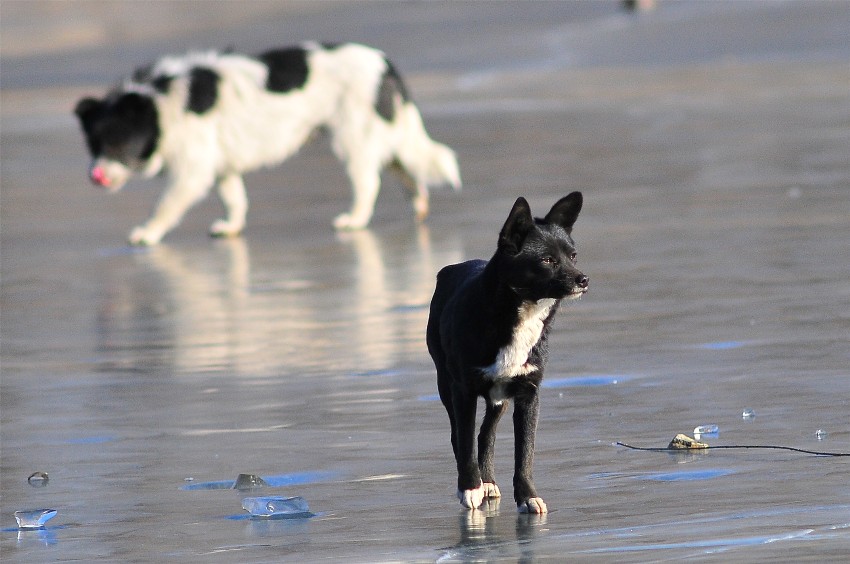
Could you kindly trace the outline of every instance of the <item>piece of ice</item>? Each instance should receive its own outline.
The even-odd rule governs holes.
[[[306,500],[299,496],[293,497],[265,496],[263,497],[247,497],[242,500],[242,507],[252,515],[260,517],[269,517],[292,516],[305,515],[310,513]]]
[[[31,474],[28,478],[28,482],[31,486],[36,487],[43,487],[47,485],[49,481],[48,473],[37,471]]]
[[[702,436],[717,436],[719,433],[719,427],[713,423],[708,425],[701,425],[694,428],[693,433],[695,438],[698,439]]]
[[[44,528],[46,522],[57,515],[57,510],[53,509],[32,509],[30,510],[20,510],[15,512],[14,515],[20,529],[39,529]]]
[[[826,431],[822,429],[818,429],[815,434],[816,438],[820,441],[826,439],[828,435]]]
[[[261,488],[269,486],[264,479],[259,476],[251,474],[246,474],[239,474],[233,486],[233,489],[242,490],[248,490]]]
[[[745,419],[751,419],[755,417],[755,413],[754,410],[749,408],[745,408],[742,413],[742,418]]]

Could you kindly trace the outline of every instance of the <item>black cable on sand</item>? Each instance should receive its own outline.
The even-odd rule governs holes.
[[[783,450],[818,456],[829,457],[845,457],[850,456],[850,453],[840,453],[815,451],[785,446],[765,445],[735,445],[713,446],[707,446],[695,448],[649,447],[637,447],[619,441],[615,444],[633,450],[655,452],[688,452],[723,449],[764,449]]]

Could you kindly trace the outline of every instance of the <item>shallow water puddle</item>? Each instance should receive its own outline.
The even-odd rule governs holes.
[[[809,507],[781,507],[737,513],[725,513],[674,522],[666,522],[622,528],[606,529],[554,535],[544,541],[557,543],[580,538],[592,538],[604,546],[576,550],[573,554],[642,552],[647,551],[697,550],[696,554],[712,554],[743,547],[754,546],[789,540],[807,540],[831,539],[846,536],[850,524],[842,522],[815,527],[796,528],[767,535],[755,535],[735,537],[714,530],[718,524],[722,530],[724,522],[737,521],[741,529],[780,517],[789,518],[796,515],[808,515],[810,520],[829,519],[829,515],[844,516],[850,506],[844,505]],[[667,540],[683,527],[691,531],[702,531],[702,535],[686,536],[674,541]],[[632,539],[644,539],[646,544],[637,544]],[[630,544],[620,545],[616,543],[627,539]]]
[[[585,550],[578,553],[612,553],[680,549],[706,549],[705,553],[709,553],[728,548],[767,544],[779,541],[796,539],[810,535],[815,530],[809,529],[779,535],[736,538],[701,539],[676,543],[661,543],[642,545],[633,545],[613,547],[607,547]]]

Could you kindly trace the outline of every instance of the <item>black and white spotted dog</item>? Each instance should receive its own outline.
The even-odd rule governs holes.
[[[411,195],[414,212],[420,220],[428,214],[428,186],[438,184],[461,185],[456,156],[451,149],[430,139],[398,73],[382,52],[359,44],[324,45],[312,44],[267,52],[255,57],[231,53],[205,52],[163,58],[152,66],[137,70],[132,78],[100,99],[84,98],[75,106],[93,159],[90,168],[91,181],[111,191],[118,191],[137,170],[148,178],[166,169],[172,179],[148,221],[132,230],[129,239],[132,244],[153,245],[180,222],[187,209],[205,197],[214,184],[226,209],[226,217],[211,225],[212,236],[238,235],[244,228],[248,203],[241,174],[263,167],[278,164],[299,150],[317,128],[328,129],[334,153],[344,162],[352,185],[353,201],[350,211],[337,216],[333,224],[339,229],[361,229],[369,224],[379,190],[381,170],[389,166],[400,172]]]

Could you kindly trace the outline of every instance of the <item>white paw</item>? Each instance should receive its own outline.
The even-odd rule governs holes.
[[[500,498],[501,494],[499,489],[497,485],[494,483],[483,482],[482,486],[484,489],[484,497],[489,499],[492,498]]]
[[[336,217],[333,223],[335,229],[342,230],[353,230],[365,228],[369,222],[369,218],[364,219],[355,217],[348,213],[343,213]]]
[[[546,505],[542,498],[537,497],[531,498],[517,505],[519,513],[540,514],[544,514],[548,512],[547,506]]]
[[[469,509],[477,509],[483,502],[485,495],[485,489],[483,484],[478,487],[479,488],[474,489],[459,491],[457,493],[458,498],[463,506]]]
[[[243,229],[243,225],[228,221],[223,219],[219,219],[212,224],[209,231],[211,236],[216,237],[233,237],[239,235]]]
[[[146,228],[142,226],[138,226],[131,231],[128,238],[129,244],[136,246],[152,246],[159,243],[163,234]]]

